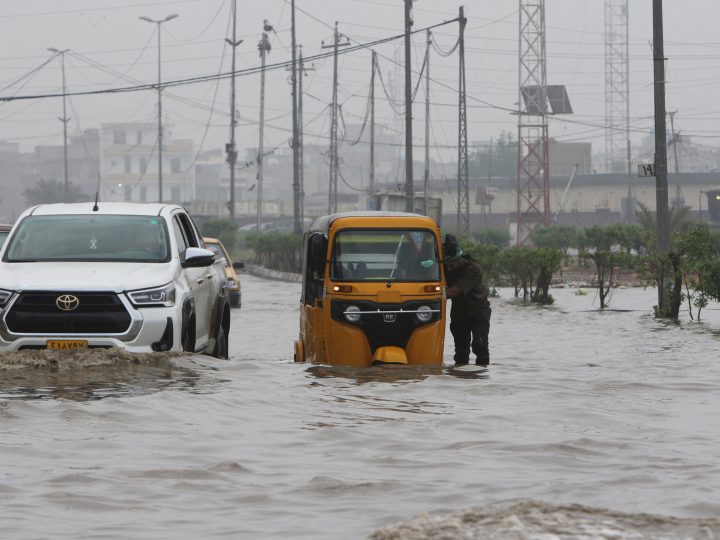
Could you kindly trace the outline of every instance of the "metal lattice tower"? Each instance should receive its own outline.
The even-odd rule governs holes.
[[[629,49],[628,0],[605,0],[605,132],[606,172],[614,173],[627,171],[630,175],[629,104]]]
[[[469,206],[467,130],[466,85],[464,43],[464,32],[467,20],[464,16],[464,7],[460,6],[458,19],[460,24],[459,39],[459,89],[458,120],[458,197],[457,234],[465,237],[469,236]]]
[[[550,224],[548,137],[548,105],[546,71],[545,16],[545,0],[519,0],[519,85],[518,108],[518,163],[517,186],[517,232],[516,241],[518,246],[526,245],[533,232],[540,227]]]

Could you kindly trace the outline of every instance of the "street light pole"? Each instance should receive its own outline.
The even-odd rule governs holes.
[[[259,131],[259,142],[257,160],[257,203],[256,230],[259,235],[261,230],[263,193],[262,194],[263,183],[264,139],[265,77],[266,55],[271,49],[271,45],[266,32],[263,32],[258,47],[261,59],[261,81],[260,104]],[[269,29],[273,28],[268,25]]]
[[[158,95],[158,202],[163,203],[162,174],[162,164],[163,160],[162,156],[163,146],[162,111],[161,97],[162,95],[161,78],[161,24],[178,17],[178,14],[172,14],[158,20],[143,16],[138,17],[141,20],[157,24],[157,31],[158,67],[157,65],[158,81],[157,87]]]
[[[230,218],[234,223],[235,217],[235,171],[237,159],[237,155],[235,139],[236,117],[236,87],[235,83],[236,75],[236,49],[244,40],[236,40],[236,23],[237,7],[236,0],[232,0],[232,7],[233,12],[232,23],[232,39],[226,39],[226,41],[232,48],[232,67],[231,90],[231,119],[230,142],[227,146],[226,150],[227,154],[227,159],[230,169],[230,200],[228,204]]]
[[[68,150],[67,127],[67,123],[71,120],[67,117],[66,110],[66,87],[65,64],[64,58],[65,54],[70,49],[59,50],[55,48],[48,48],[48,51],[53,52],[61,57],[62,84],[63,106],[63,117],[58,119],[63,123],[64,156],[64,198],[65,202],[69,202],[68,199]]]

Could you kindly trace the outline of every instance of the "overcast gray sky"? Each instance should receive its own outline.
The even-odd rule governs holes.
[[[116,88],[157,81],[157,26],[137,19],[140,15],[158,19],[174,13],[180,16],[162,26],[163,82],[229,72],[231,48],[224,41],[230,34],[231,0],[3,0],[1,13],[0,96],[42,95],[61,91],[61,73],[58,59],[37,70],[52,55],[46,48],[70,49],[65,61],[69,92]],[[516,107],[518,76],[518,2],[514,0],[416,0],[414,7],[415,30],[455,18],[462,3],[468,18],[466,37],[469,139],[483,142],[505,130],[516,134],[516,119],[504,109]],[[604,150],[604,0],[546,0],[548,84],[566,84],[575,114],[552,120],[550,135],[563,141],[591,140],[595,152]],[[720,6],[713,0],[665,0],[665,50],[668,61],[667,110],[677,110],[676,129],[709,147],[718,144],[720,109],[715,96],[720,95],[720,40],[717,36]],[[306,57],[323,52],[321,42],[331,43],[333,22],[354,43],[363,43],[403,33],[403,0],[296,0],[297,39]],[[229,83],[227,79],[168,88],[163,99],[164,115],[174,138],[195,138],[197,148],[211,149],[222,146],[229,138]],[[636,140],[652,130],[652,0],[630,0],[631,122]],[[257,45],[265,18],[275,26],[268,64],[290,60],[290,0],[238,1],[238,37],[245,40],[237,49],[238,70],[259,66]],[[0,103],[0,138],[20,142],[24,151],[38,144],[62,144],[61,99],[55,98]],[[151,90],[129,93],[71,97],[69,132],[100,126],[102,122],[156,121],[156,92]],[[436,156],[447,160],[455,151],[441,151],[442,146],[455,146],[457,134],[457,54],[447,58],[431,53],[432,138]],[[332,59],[314,61],[315,70],[305,78],[306,142],[327,143],[332,74]],[[339,95],[346,123],[361,123],[366,107],[370,75],[370,50],[361,50],[341,56]],[[286,145],[291,126],[288,72],[280,69],[267,72],[265,146]],[[237,137],[239,147],[258,145],[259,74],[237,78],[237,108],[241,116]],[[386,85],[403,75],[392,59],[403,60],[402,39],[376,47]],[[432,31],[440,48],[449,50],[456,41],[458,26],[455,22]],[[402,128],[402,118],[386,103],[378,103],[377,121],[391,128]],[[419,90],[414,110],[416,144],[423,144],[424,90]],[[420,68],[425,46],[424,34],[414,37],[413,62],[416,73]],[[375,95],[384,96],[379,83]]]

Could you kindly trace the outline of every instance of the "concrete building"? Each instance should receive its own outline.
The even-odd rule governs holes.
[[[100,131],[100,196],[103,201],[154,202],[159,200],[157,133],[157,124],[145,123],[119,123],[117,124],[102,124]],[[173,139],[170,135],[170,126],[166,126],[165,146],[163,150],[163,162],[162,189],[164,202],[184,203],[195,199],[195,174],[194,163],[195,157],[193,141]]]

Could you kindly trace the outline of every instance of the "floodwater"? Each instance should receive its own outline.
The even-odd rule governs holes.
[[[150,538],[325,539],[705,539],[720,538],[720,432],[720,311],[704,310],[702,322],[663,323],[652,318],[655,290],[616,289],[609,310],[599,312],[593,290],[582,296],[573,289],[554,289],[554,307],[522,306],[504,288],[493,302],[490,367],[451,367],[452,338],[446,340],[446,365],[441,369],[418,370],[388,367],[356,370],[292,363],[292,344],[298,329],[299,285],[243,275],[243,308],[233,312],[230,361],[195,355],[128,355],[117,352],[27,352],[0,356],[0,537],[15,539],[146,539]]]

